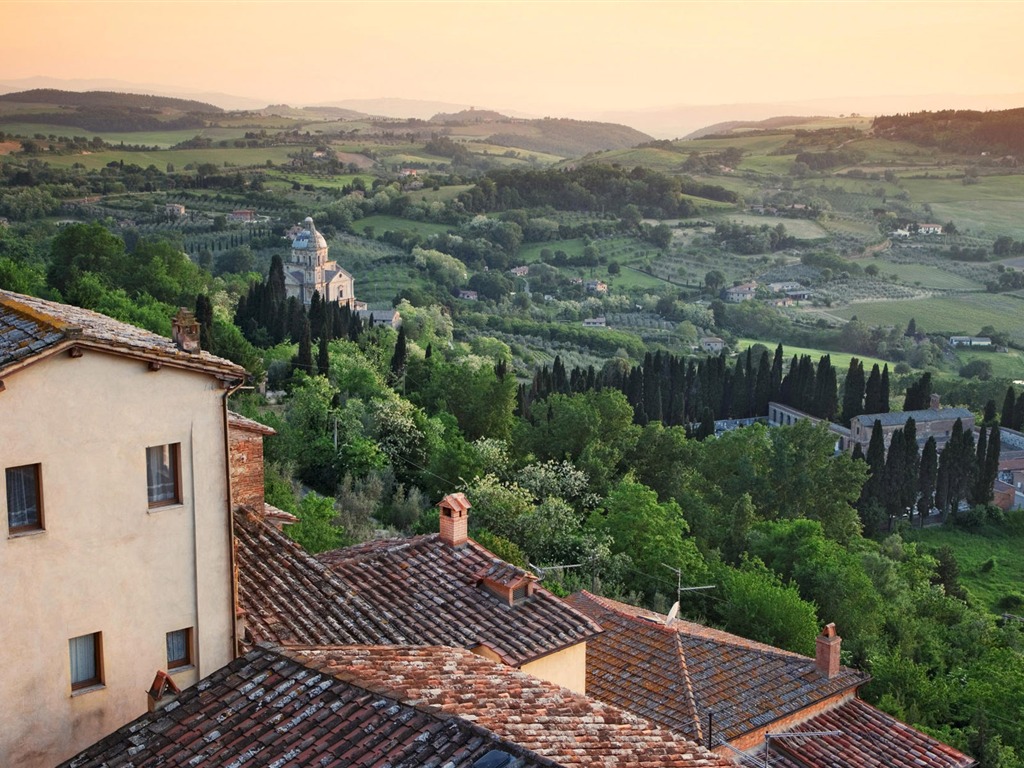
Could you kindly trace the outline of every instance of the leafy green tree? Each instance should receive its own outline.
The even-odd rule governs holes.
[[[722,568],[719,572],[722,588],[722,600],[717,603],[717,615],[727,630],[744,637],[806,655],[814,654],[814,644],[818,629],[815,606],[802,599],[796,586],[783,584],[782,579],[757,559],[746,559],[740,569]]]
[[[333,499],[312,492],[304,496],[296,511],[299,522],[285,528],[287,534],[311,554],[315,554],[345,546],[348,542],[343,528],[334,524],[337,516]]]
[[[99,222],[88,224],[77,224],[64,227],[51,244],[50,266],[48,272],[48,284],[63,294],[85,273],[92,273],[101,276],[101,283],[107,287],[116,287],[117,278],[129,272],[129,260],[123,240],[110,232]]]
[[[665,565],[680,569],[690,577],[700,579],[706,571],[705,563],[692,538],[686,536],[688,528],[679,505],[672,501],[659,503],[655,492],[627,476],[615,485],[606,499],[602,509],[590,516],[590,528],[612,537],[611,552],[627,554],[632,559],[635,569],[627,584],[641,591],[651,600],[657,592],[671,592],[665,586],[672,583]]]

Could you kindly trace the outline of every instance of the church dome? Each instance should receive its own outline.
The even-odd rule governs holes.
[[[292,244],[292,248],[296,250],[314,250],[327,249],[327,243],[324,237],[315,227],[312,217],[307,217],[304,221],[305,228],[296,236]]]

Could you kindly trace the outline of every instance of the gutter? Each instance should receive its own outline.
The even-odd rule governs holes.
[[[222,411],[224,434],[225,475],[227,496],[226,502],[229,533],[228,547],[229,551],[231,599],[230,612],[232,658],[239,658],[238,629],[238,587],[237,568],[235,548],[235,536],[233,500],[233,491],[231,477],[231,454],[230,447],[228,399],[245,384],[246,379],[242,378],[233,386],[225,382],[225,391],[222,397]]]

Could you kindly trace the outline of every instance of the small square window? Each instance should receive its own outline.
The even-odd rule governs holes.
[[[169,444],[146,448],[148,502],[150,507],[155,507],[181,503],[180,460],[180,444]]]
[[[192,628],[187,628],[166,633],[167,665],[168,669],[175,669],[192,665]]]
[[[9,533],[43,529],[42,500],[40,477],[41,473],[39,464],[34,464],[5,469],[6,481],[7,513]]]
[[[101,633],[97,632],[69,639],[69,648],[71,679],[71,687],[73,691],[95,686],[102,685],[101,642]]]

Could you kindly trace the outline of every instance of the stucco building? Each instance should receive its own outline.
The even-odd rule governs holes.
[[[328,246],[325,238],[316,228],[312,218],[308,216],[304,221],[304,228],[297,233],[292,242],[289,261],[285,266],[285,286],[287,296],[299,298],[306,306],[311,303],[314,292],[318,292],[322,300],[348,306],[354,309],[358,308],[354,293],[354,278],[334,261],[328,260]]]
[[[174,341],[85,310],[0,290],[0,464],[6,479],[0,486],[0,597],[4,651],[0,656],[0,766],[51,766],[146,711],[146,691],[158,670],[164,670],[181,689],[230,662],[235,656],[227,439],[227,394],[246,379],[242,367],[198,350],[198,325],[186,314],[176,319]]]

